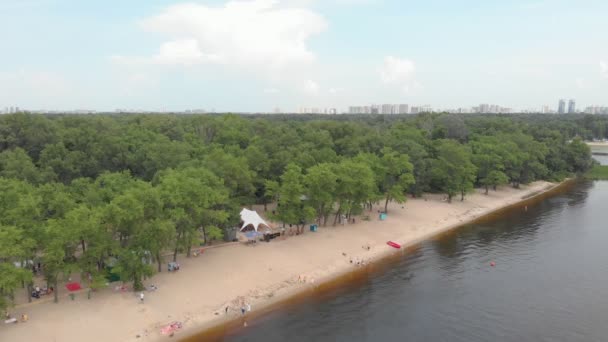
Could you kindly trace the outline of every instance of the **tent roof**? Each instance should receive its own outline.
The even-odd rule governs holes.
[[[257,231],[260,225],[265,225],[266,227],[270,227],[258,214],[256,211],[249,210],[245,208],[240,212],[241,221],[243,222],[243,223],[240,229],[241,232],[246,226],[251,225],[254,227],[255,231]]]

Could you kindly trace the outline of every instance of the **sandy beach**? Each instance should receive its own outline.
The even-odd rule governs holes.
[[[596,142],[587,142],[585,143],[591,147],[608,147],[608,141],[598,141]]]
[[[188,259],[180,257],[181,270],[170,274],[165,271],[146,281],[146,285],[154,284],[158,287],[157,291],[145,293],[145,303],[139,303],[138,293],[115,291],[109,288],[96,293],[88,300],[86,293],[79,293],[73,301],[64,297],[59,304],[47,303],[19,306],[10,311],[15,317],[27,312],[29,322],[16,324],[1,324],[0,329],[0,341],[147,341],[168,340],[160,332],[160,328],[174,321],[181,321],[185,327],[173,338],[184,337],[229,320],[240,318],[241,300],[251,305],[252,313],[270,305],[355,269],[351,261],[362,260],[373,262],[398,251],[386,245],[389,240],[408,246],[490,213],[547,191],[557,185],[549,182],[536,182],[520,189],[505,187],[486,196],[480,189],[461,202],[457,199],[450,204],[444,201],[442,195],[425,195],[423,199],[409,199],[405,205],[393,203],[389,205],[388,218],[382,222],[378,217],[379,205],[366,213],[370,218],[369,222],[357,217],[356,223],[336,226],[320,227],[318,232],[307,232],[303,235],[274,240],[269,243],[261,242],[254,246],[246,246],[239,243],[205,250],[202,255]],[[256,207],[261,215],[263,210]]]

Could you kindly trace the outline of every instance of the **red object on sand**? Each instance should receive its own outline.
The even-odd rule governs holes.
[[[398,249],[401,248],[401,245],[397,243],[392,241],[388,241],[387,244],[388,245],[390,246]]]
[[[180,322],[174,322],[166,326],[161,329],[161,334],[165,335],[169,335],[182,328],[182,323]]]
[[[77,291],[81,289],[81,288],[80,284],[76,282],[71,282],[73,283],[68,283],[66,284],[66,288],[70,291]]]

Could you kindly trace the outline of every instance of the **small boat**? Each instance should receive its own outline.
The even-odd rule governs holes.
[[[387,244],[388,245],[397,249],[400,249],[401,247],[401,245],[397,243],[392,241],[388,241]]]

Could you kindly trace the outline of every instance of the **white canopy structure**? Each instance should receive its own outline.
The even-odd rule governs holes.
[[[259,215],[256,211],[250,210],[244,208],[240,213],[242,224],[240,230],[241,231],[245,230],[249,225],[257,232],[261,225],[271,228]]]

